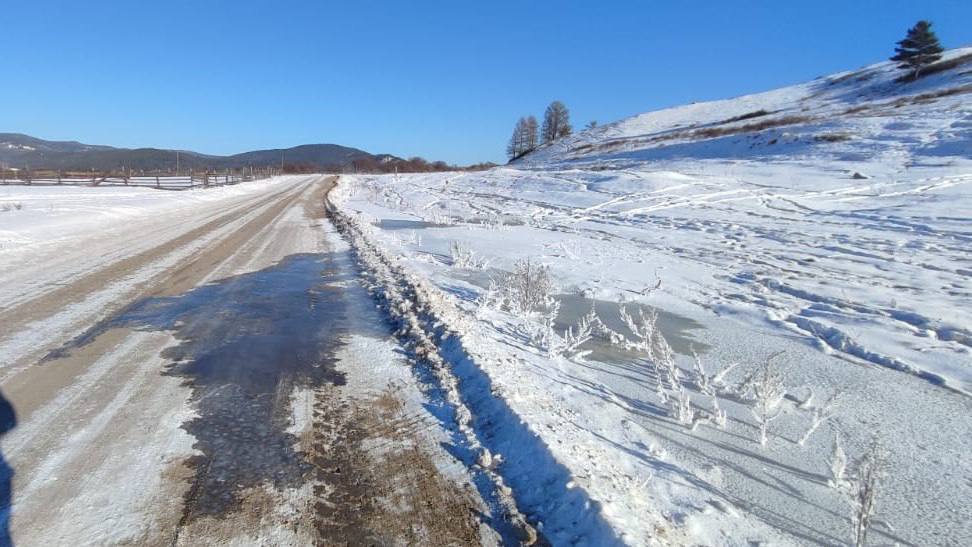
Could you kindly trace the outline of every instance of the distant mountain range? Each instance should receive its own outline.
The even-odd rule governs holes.
[[[146,171],[175,169],[177,161],[182,169],[215,169],[274,166],[284,165],[293,170],[321,170],[336,171],[354,168],[364,171],[388,171],[400,166],[407,170],[436,170],[448,166],[441,162],[430,163],[422,162],[428,169],[408,169],[403,167],[414,164],[416,160],[407,160],[386,154],[372,154],[359,149],[332,144],[308,144],[285,149],[256,150],[228,156],[210,155],[189,151],[148,148],[130,149],[99,145],[90,145],[72,141],[49,141],[17,133],[0,133],[0,163],[10,168],[110,171],[124,169],[142,170]]]

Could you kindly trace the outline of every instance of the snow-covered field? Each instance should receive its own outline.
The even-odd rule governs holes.
[[[869,544],[972,544],[972,459],[968,458],[972,427],[972,63],[902,85],[888,62],[863,69],[757,95],[648,113],[581,133],[533,153],[514,165],[477,173],[343,177],[333,200],[406,270],[447,296],[442,302],[493,390],[542,443],[563,470],[528,473],[532,449],[503,436],[517,425],[494,425],[505,460],[498,468],[529,519],[552,519],[548,537],[585,544],[611,539],[592,523],[602,517],[625,542],[635,544],[850,544],[852,503],[844,488],[831,485],[836,436],[850,463],[847,476],[853,478],[854,463],[879,443],[886,459]],[[543,331],[544,312],[514,313],[502,302],[510,271],[526,257],[549,267],[560,307],[552,339]],[[638,338],[619,318],[623,306],[638,324],[639,304],[655,309],[665,342],[636,350]],[[570,531],[562,507],[556,501],[577,487],[590,498],[593,517]],[[571,351],[560,338],[594,307],[593,338]],[[768,402],[766,446],[761,446],[757,413],[760,392]],[[766,369],[783,384],[775,391],[755,381]],[[666,368],[664,345],[673,348],[677,370]],[[948,59],[972,53],[967,49],[950,51]]]
[[[0,185],[0,253],[18,250],[33,253],[39,246],[55,247],[84,233],[102,230],[129,230],[137,227],[133,222],[160,215],[172,215],[191,210],[201,204],[214,203],[233,198],[256,195],[272,187],[294,181],[294,175],[248,182],[237,185],[178,192],[162,191],[151,188],[131,186],[46,186]]]

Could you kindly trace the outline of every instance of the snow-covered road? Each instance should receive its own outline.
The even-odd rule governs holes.
[[[9,187],[0,189],[0,200],[19,204],[0,215],[0,398],[4,424],[0,446],[0,510],[11,512],[1,532],[16,545],[119,544],[165,545],[234,544],[300,544],[360,542],[424,544],[434,537],[451,544],[494,543],[512,533],[488,502],[489,490],[445,449],[455,443],[449,426],[430,406],[429,390],[357,279],[359,273],[348,249],[324,215],[323,198],[333,179],[311,175],[248,183],[231,188],[178,193],[122,189]]]

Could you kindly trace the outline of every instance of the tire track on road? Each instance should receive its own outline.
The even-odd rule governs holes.
[[[166,254],[231,223],[237,220],[240,212],[252,208],[261,208],[277,199],[283,194],[293,190],[291,187],[270,196],[263,196],[254,203],[250,202],[243,203],[220,215],[215,219],[181,234],[160,245],[143,250],[134,255],[119,260],[99,269],[85,273],[77,279],[30,299],[13,305],[4,312],[4,318],[8,332],[7,336],[26,320],[50,314],[65,305],[82,300],[85,295],[113,280],[129,275],[161,254]]]
[[[84,276],[75,282],[22,304],[4,314],[5,335],[0,340],[1,367],[0,382],[79,333],[77,325],[89,325],[118,312],[131,302],[145,296],[166,294],[190,288],[200,278],[192,272],[223,261],[239,244],[254,235],[254,230],[277,216],[298,198],[310,181],[266,197],[254,203],[243,204],[220,216],[171,240]],[[162,263],[177,260],[183,263],[174,270],[171,266],[149,273],[143,280],[131,279],[140,272]],[[44,340],[43,347],[18,348],[15,341],[32,338]],[[110,303],[103,306],[90,306],[91,310],[71,310],[70,306],[83,306],[85,302],[96,303],[99,299]],[[194,245],[200,246],[182,258],[186,248]],[[167,286],[169,293],[159,292],[161,286]],[[167,285],[164,279],[173,279]],[[114,284],[124,285],[115,289]]]

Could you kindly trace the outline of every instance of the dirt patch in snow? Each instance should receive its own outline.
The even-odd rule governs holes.
[[[318,391],[314,412],[314,425],[311,437],[310,460],[316,470],[318,484],[315,488],[315,526],[322,541],[329,544],[428,545],[480,545],[479,509],[473,493],[442,476],[430,456],[415,441],[411,433],[423,422],[404,414],[402,403],[390,392],[386,392],[368,405],[343,401],[330,393],[335,388],[325,387]]]

